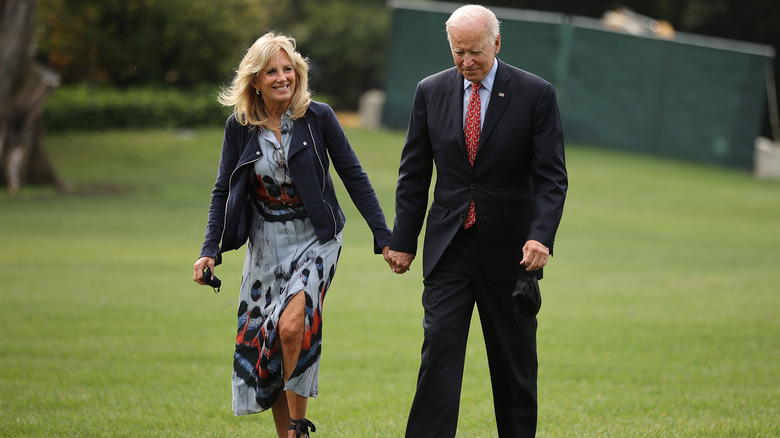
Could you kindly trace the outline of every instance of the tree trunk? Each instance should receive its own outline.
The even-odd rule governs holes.
[[[0,0],[0,185],[6,186],[11,193],[17,193],[24,184],[53,185],[62,190],[65,186],[56,173],[42,142],[43,116],[46,99],[53,88],[59,85],[59,75],[35,63],[33,58],[35,52],[34,35],[36,0]]]

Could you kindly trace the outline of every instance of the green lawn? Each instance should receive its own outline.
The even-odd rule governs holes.
[[[15,199],[0,193],[0,437],[274,437],[271,414],[235,418],[230,411],[230,380],[242,251],[230,252],[216,272],[224,281],[220,295],[191,282],[192,266],[199,252],[221,141],[221,129],[181,133],[169,131],[49,134],[46,141],[61,174],[75,185],[77,195],[60,197],[45,189],[28,189]],[[539,318],[539,437],[780,437],[780,183],[758,181],[743,173],[571,145],[567,152],[571,188],[555,251],[542,284],[544,303]],[[420,265],[404,276],[393,275],[380,256],[373,256],[370,233],[342,190],[340,197],[348,218],[340,269],[326,300],[320,397],[311,401],[308,415],[318,427],[314,437],[402,437],[416,378],[421,340]],[[482,335],[475,316],[469,347],[458,436],[466,438],[496,436]],[[393,193],[403,133],[347,131],[392,222]]]

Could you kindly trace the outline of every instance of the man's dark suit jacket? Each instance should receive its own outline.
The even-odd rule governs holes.
[[[478,149],[473,168],[468,161],[463,131],[463,77],[454,67],[426,78],[419,83],[416,90],[406,139],[401,158],[396,196],[396,217],[390,246],[393,250],[416,254],[418,237],[424,221],[434,163],[436,167],[436,183],[426,225],[423,254],[423,277],[428,276],[463,223],[471,198],[475,203],[481,263],[498,282],[514,283],[525,268],[518,264],[522,259],[522,248],[528,239],[540,241],[552,251],[556,232],[561,219],[568,182],[565,163],[562,127],[553,86],[541,78],[498,60],[496,77],[481,132]],[[541,270],[534,274],[541,278]]]

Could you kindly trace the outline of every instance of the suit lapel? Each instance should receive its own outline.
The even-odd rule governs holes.
[[[461,135],[457,136],[460,148],[459,151],[465,151],[465,138],[463,134],[463,96],[464,92],[463,87],[463,76],[457,71],[459,70],[453,68],[454,74],[451,82],[452,86],[450,89],[448,99],[449,109],[452,119],[452,126],[460,130]]]
[[[496,76],[491,93],[490,101],[480,135],[480,139],[478,147],[478,152],[482,148],[490,134],[495,127],[501,115],[506,107],[511,96],[508,71],[504,63],[497,59],[499,64],[496,72]]]

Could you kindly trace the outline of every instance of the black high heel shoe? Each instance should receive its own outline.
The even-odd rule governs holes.
[[[295,420],[291,419],[290,424],[288,430],[296,430],[296,438],[309,438],[309,429],[310,427],[312,432],[316,432],[316,426],[309,420],[305,418],[299,420]]]

